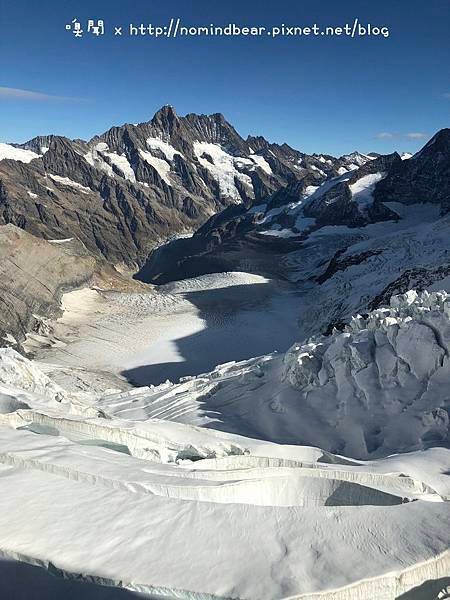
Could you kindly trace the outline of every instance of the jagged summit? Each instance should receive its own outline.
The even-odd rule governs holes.
[[[30,150],[34,152],[39,155],[43,154],[49,149],[51,145],[56,144],[65,140],[69,140],[64,136],[52,135],[38,136],[22,144],[14,144],[18,148],[22,148],[26,150]]]
[[[169,105],[165,105],[155,113],[153,117],[150,122],[153,127],[160,128],[169,136],[174,127],[178,122],[178,116],[173,106]]]

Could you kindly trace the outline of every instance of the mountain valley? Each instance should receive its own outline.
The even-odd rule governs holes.
[[[254,135],[244,139],[221,114],[180,116],[166,105],[149,122],[112,128],[88,141],[45,135],[23,143],[0,144],[0,470],[3,483],[0,516],[0,553],[5,567],[21,566],[30,578],[41,572],[42,600],[52,593],[77,594],[83,588],[89,598],[296,600],[442,600],[450,587],[450,398],[450,129],[439,130],[415,155],[355,153],[339,157],[305,153]]]

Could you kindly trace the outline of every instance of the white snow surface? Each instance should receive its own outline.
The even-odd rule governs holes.
[[[102,157],[102,152],[108,151],[108,146],[105,142],[101,142],[91,149],[84,157],[87,162],[93,167],[101,170],[111,177],[114,177],[114,172],[111,165]]]
[[[100,142],[85,155],[84,157],[90,165],[103,171],[113,178],[114,172],[111,163],[118,169],[124,178],[132,182],[136,182],[135,174],[125,154],[120,155],[116,152],[111,152],[108,145],[104,142]]]
[[[289,229],[271,229],[269,230],[263,230],[258,232],[259,234],[277,237],[284,238],[297,237],[295,236],[299,235],[293,232]]]
[[[122,420],[109,413],[107,419],[68,412],[63,405],[43,405],[41,399],[28,395],[28,407],[3,402],[0,420],[0,469],[2,476],[0,523],[0,552],[6,557],[47,567],[50,563],[63,574],[167,597],[194,598],[309,598],[320,591],[324,598],[392,597],[444,572],[448,567],[449,485],[440,472],[448,462],[449,450],[435,449],[369,462],[353,461],[309,447],[279,445],[158,419]],[[122,393],[121,400],[133,404],[140,390]],[[104,409],[101,397],[90,405]],[[345,587],[353,584],[353,597]],[[11,350],[8,357],[13,360],[18,356]]]
[[[51,178],[54,181],[61,184],[69,187],[74,188],[85,194],[89,194],[93,193],[90,188],[86,187],[79,183],[74,181],[67,177],[63,177],[56,175],[47,173],[47,176]]]
[[[252,154],[251,156],[251,160],[265,172],[270,175],[272,174],[272,170],[269,163],[268,163],[264,157],[256,154]]]
[[[392,299],[390,306],[353,319],[344,330],[292,346],[288,352],[220,365],[212,372],[161,385],[117,391],[110,390],[83,392],[64,389],[32,362],[10,349],[0,350],[0,555],[50,569],[53,573],[166,598],[267,600],[350,600],[365,599],[392,600],[448,576],[450,565],[450,456],[449,443],[450,296],[444,292],[410,292]],[[180,283],[186,294],[201,293],[214,285],[222,294],[243,280],[237,273],[222,279],[212,275]],[[85,290],[82,297],[65,296],[65,308],[72,325],[83,321],[85,309],[99,310],[98,292]],[[252,289],[264,289],[268,282],[253,275]],[[103,346],[110,359],[118,348]],[[116,296],[117,303],[130,301],[123,295]],[[175,283],[166,294],[180,292]]]
[[[201,165],[208,170],[211,174],[218,182],[221,195],[225,197],[229,197],[237,201],[242,199],[237,188],[235,178],[252,188],[252,182],[250,177],[240,172],[236,166],[250,166],[255,164],[254,159],[255,155],[250,156],[252,160],[240,157],[233,157],[222,149],[220,145],[204,142],[194,142],[194,151]]]
[[[63,296],[64,315],[55,324],[49,323],[49,328],[54,330],[57,341],[47,340],[49,348],[38,351],[38,358],[44,362],[79,369],[90,369],[102,373],[107,372],[119,376],[123,374],[136,384],[160,383],[168,379],[176,381],[183,376],[203,373],[224,362],[249,358],[261,352],[269,352],[275,349],[285,351],[297,338],[292,324],[296,317],[297,309],[291,290],[263,277],[240,272],[208,275],[160,286],[157,293],[103,293],[87,289],[73,291]],[[36,340],[30,336],[26,346],[31,351],[35,350]]]
[[[135,182],[136,178],[135,174],[126,156],[122,155],[112,152],[103,152],[102,154],[108,157],[113,164],[122,172],[125,179]]]
[[[9,159],[14,160],[25,163],[29,163],[32,160],[40,157],[41,156],[32,151],[18,148],[9,144],[4,143],[0,143],[0,160]]]
[[[349,186],[353,196],[353,200],[363,207],[370,205],[373,201],[373,197],[372,194],[377,183],[386,177],[386,172],[377,172],[379,173],[369,174],[360,178],[353,184]]]
[[[172,185],[169,177],[170,171],[170,164],[165,160],[154,156],[149,152],[143,150],[139,150],[139,153],[142,158],[157,171],[163,181],[170,186]]]
[[[173,161],[175,155],[183,156],[183,154],[176,150],[173,146],[166,142],[158,138],[153,138],[151,137],[146,140],[147,146],[151,149],[155,149],[161,151],[166,158],[171,162]]]

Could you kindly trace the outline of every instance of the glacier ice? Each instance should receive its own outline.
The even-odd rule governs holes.
[[[444,580],[449,571],[450,498],[448,432],[448,356],[450,348],[450,294],[411,291],[393,298],[389,306],[353,318],[344,329],[294,345],[286,354],[273,354],[217,367],[213,372],[154,387],[88,393],[65,390],[35,364],[11,349],[0,350],[0,556],[44,567],[60,575],[169,598],[216,599],[356,600],[361,599],[393,600],[429,581]]]

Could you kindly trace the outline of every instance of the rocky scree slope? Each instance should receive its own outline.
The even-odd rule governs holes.
[[[19,350],[28,332],[43,333],[44,320],[58,312],[60,300],[63,293],[82,286],[95,285],[105,289],[111,288],[124,290],[139,287],[137,283],[125,278],[104,260],[94,257],[79,241],[69,238],[52,242],[37,238],[13,225],[0,226],[0,346],[12,346]]]

